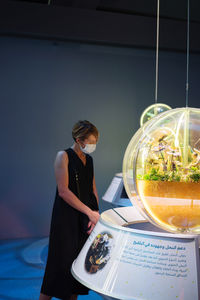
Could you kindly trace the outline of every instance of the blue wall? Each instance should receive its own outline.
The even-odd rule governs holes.
[[[1,166],[0,223],[0,238],[31,237],[48,235],[51,213],[55,191],[55,183],[53,165],[56,152],[72,145],[71,130],[74,123],[80,119],[87,119],[94,123],[100,131],[100,140],[96,151],[94,155],[96,180],[100,199],[106,190],[115,173],[121,171],[123,157],[127,144],[134,133],[139,127],[140,115],[146,107],[154,103],[155,71],[155,51],[149,50],[114,47],[74,43],[67,43],[15,38],[1,37],[0,42],[0,53],[1,135],[0,162]],[[186,55],[180,53],[160,52],[159,63],[159,81],[158,102],[163,102],[173,107],[185,106]],[[200,56],[191,54],[190,67],[190,83],[189,106],[199,107],[199,98],[200,88],[198,80],[200,76]],[[101,210],[107,209],[105,204],[101,204]]]

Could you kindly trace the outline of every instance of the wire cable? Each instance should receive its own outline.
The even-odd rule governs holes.
[[[113,208],[112,209],[121,219],[127,223],[129,222],[118,212]]]

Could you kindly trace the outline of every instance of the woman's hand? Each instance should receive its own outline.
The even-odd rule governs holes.
[[[100,217],[99,212],[95,211],[93,211],[91,210],[90,214],[88,216],[90,220],[88,223],[88,227],[89,231],[88,229],[87,233],[90,234],[98,221]]]
[[[92,209],[88,215],[89,218],[91,222],[92,222],[95,226],[98,221],[100,217],[99,212],[97,211],[92,211]]]
[[[90,220],[88,224],[88,229],[87,233],[89,236],[95,226],[95,224],[93,224]]]

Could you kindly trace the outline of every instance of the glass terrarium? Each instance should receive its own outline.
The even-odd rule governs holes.
[[[200,109],[192,108],[180,108],[167,111],[157,116],[145,124],[133,137],[128,146],[124,157],[123,168],[123,174],[125,187],[130,200],[138,206],[143,213],[151,222],[160,227],[171,232],[200,233]]]

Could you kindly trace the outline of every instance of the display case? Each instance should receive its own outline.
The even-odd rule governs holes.
[[[124,158],[123,169],[124,180],[127,193],[131,201],[137,205],[143,215],[154,224],[168,231],[183,233],[200,233],[200,133],[200,109],[192,108],[177,108],[161,114],[150,121],[145,127],[140,129],[132,139],[129,144]]]

